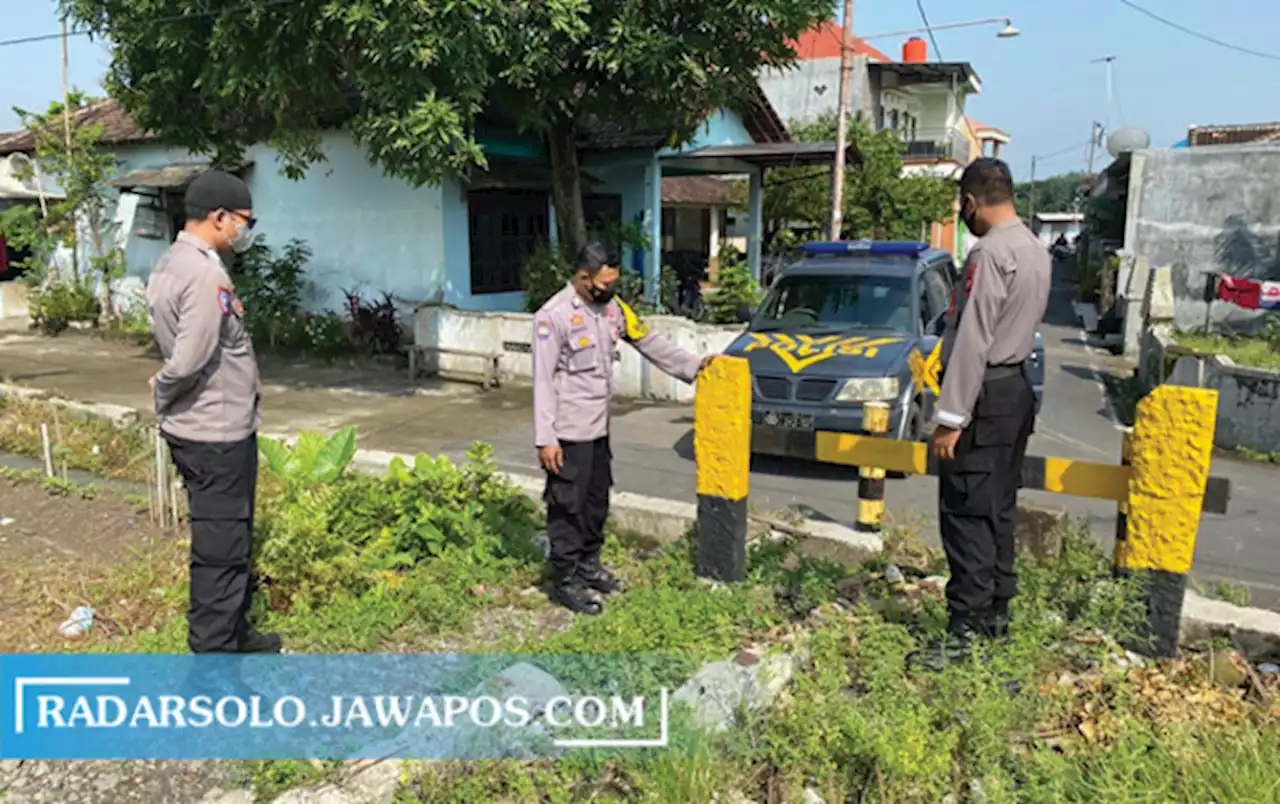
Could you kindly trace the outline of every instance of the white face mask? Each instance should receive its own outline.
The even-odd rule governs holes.
[[[234,237],[230,239],[229,246],[235,253],[240,254],[245,252],[252,246],[253,240],[253,234],[247,225],[243,223],[237,223]]]

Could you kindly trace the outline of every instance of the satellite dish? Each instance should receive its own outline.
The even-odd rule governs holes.
[[[1126,153],[1147,148],[1150,144],[1150,136],[1145,130],[1132,126],[1127,126],[1116,130],[1109,135],[1106,142],[1107,150],[1114,159]]]

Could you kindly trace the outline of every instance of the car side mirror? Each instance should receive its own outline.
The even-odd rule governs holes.
[[[738,311],[738,318],[741,323],[749,323],[753,317],[754,313],[754,309],[748,305],[742,305]]]

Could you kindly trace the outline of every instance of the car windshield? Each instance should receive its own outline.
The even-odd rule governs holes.
[[[885,329],[904,332],[910,331],[913,322],[910,280],[904,277],[880,276],[802,276],[782,277],[769,292],[752,324],[752,329],[758,331],[801,329],[812,330]]]

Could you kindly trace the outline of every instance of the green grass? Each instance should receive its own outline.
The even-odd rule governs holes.
[[[1177,343],[1202,355],[1223,354],[1238,364],[1243,366],[1280,371],[1280,351],[1273,340],[1261,337],[1254,337],[1200,334],[1179,331],[1175,335]]]
[[[1242,446],[1236,448],[1236,452],[1240,457],[1250,461],[1280,465],[1280,452],[1266,452],[1260,451],[1247,447]]]

